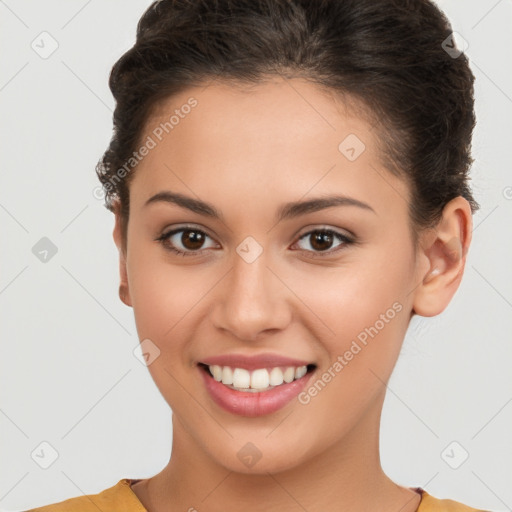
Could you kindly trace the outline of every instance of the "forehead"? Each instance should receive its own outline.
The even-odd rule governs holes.
[[[137,166],[130,192],[134,206],[161,190],[178,190],[188,194],[224,201],[234,192],[238,198],[249,197],[267,203],[272,198],[295,200],[309,193],[315,195],[336,192],[372,199],[381,208],[391,201],[396,202],[398,195],[404,204],[409,193],[404,183],[386,170],[382,164],[377,135],[359,103],[349,98],[337,96],[305,80],[276,78],[264,83],[243,87],[215,81],[206,86],[190,88],[163,101],[148,120],[140,141],[153,140],[154,146]]]
[[[177,140],[182,134],[185,138],[193,129],[197,142],[208,146],[216,138],[231,139],[234,144],[227,149],[238,147],[246,153],[251,147],[260,151],[265,148],[272,150],[276,147],[284,149],[291,147],[299,141],[331,132],[327,144],[352,130],[364,138],[368,150],[373,151],[374,141],[372,126],[366,120],[366,110],[356,98],[340,95],[300,78],[287,79],[272,77],[263,82],[256,84],[234,84],[229,82],[215,81],[200,87],[192,87],[159,103],[146,123],[144,133],[153,133],[163,123],[171,121],[173,138]],[[195,107],[188,107],[192,101]]]

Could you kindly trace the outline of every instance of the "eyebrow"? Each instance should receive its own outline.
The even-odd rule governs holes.
[[[280,206],[276,215],[276,221],[279,222],[283,220],[295,218],[299,216],[336,206],[353,206],[377,213],[370,205],[366,203],[351,197],[339,195],[332,195],[319,197],[304,201],[297,201],[286,203]],[[201,215],[216,219],[224,220],[222,213],[217,210],[214,206],[204,201],[192,198],[182,194],[168,191],[162,191],[152,196],[145,202],[144,207],[157,202],[163,202],[177,205]]]

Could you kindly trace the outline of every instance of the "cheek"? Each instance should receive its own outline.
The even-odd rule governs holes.
[[[324,341],[337,350],[341,350],[348,340],[355,338],[366,328],[378,323],[377,327],[382,327],[381,317],[383,314],[386,328],[380,330],[392,331],[389,327],[398,317],[400,325],[405,314],[397,314],[399,310],[405,311],[410,300],[409,293],[413,287],[412,255],[405,252],[398,256],[390,247],[383,247],[357,252],[341,262],[338,268],[311,267],[307,272],[299,270],[289,276],[289,282],[294,283],[293,289],[308,307],[312,314],[311,318],[318,323],[317,333],[322,335]]]
[[[315,399],[315,413],[329,421],[330,414],[326,409],[326,403],[339,404],[339,413],[345,415],[350,412],[356,417],[383,388],[382,382],[388,379],[396,363],[409,321],[410,299],[409,293],[413,286],[412,252],[403,251],[398,255],[391,244],[356,254],[342,267],[329,270],[328,274],[322,269],[300,281],[301,286],[297,293],[321,321],[315,320],[315,331],[319,344],[327,353],[327,359],[321,371],[328,383],[324,389],[321,382],[317,386],[321,391],[322,398]],[[304,396],[306,402],[312,397]]]
[[[212,285],[207,283],[213,279],[204,276],[203,280],[194,278],[194,269],[190,267],[186,269],[173,266],[162,261],[148,258],[142,250],[139,254],[133,254],[129,267],[128,276],[133,309],[138,337],[142,341],[148,339],[158,347],[158,356],[147,366],[152,378],[164,398],[172,409],[181,410],[186,407],[187,396],[179,384],[186,381],[189,364],[187,344],[194,332],[193,321],[194,308]]]
[[[209,288],[208,282],[212,280],[203,272],[198,271],[197,266],[179,267],[165,262],[161,255],[151,258],[151,249],[146,250],[133,251],[128,266],[128,278],[131,298],[138,332],[140,337],[158,340],[172,339],[179,340],[175,333],[180,327],[182,322]]]
[[[407,295],[410,290],[410,267],[407,260],[409,256],[405,255],[404,260],[385,265],[382,259],[373,259],[331,272],[328,278],[316,279],[310,275],[301,292],[304,301],[322,320],[315,332],[321,345],[327,352],[328,357],[312,384],[301,397],[301,402],[314,422],[324,425],[326,438],[334,440],[341,430],[348,431],[368,407],[371,402],[381,396],[385,389],[383,382],[387,381],[397,360],[409,320]]]

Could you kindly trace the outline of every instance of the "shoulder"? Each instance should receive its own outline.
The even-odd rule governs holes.
[[[420,504],[416,512],[491,512],[480,509],[473,508],[465,504],[449,499],[440,499],[432,496],[423,489],[418,489],[421,493],[422,497]]]
[[[115,485],[96,494],[83,495],[67,499],[54,504],[50,504],[28,510],[24,512],[98,512],[98,510],[109,512],[147,512],[130,487],[130,479],[125,478],[121,480]]]

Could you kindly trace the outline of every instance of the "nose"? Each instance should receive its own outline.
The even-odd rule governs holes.
[[[212,318],[215,327],[230,333],[239,340],[256,341],[266,334],[270,334],[285,329],[292,317],[290,296],[292,293],[283,282],[269,266],[269,262],[264,251],[256,260],[249,263],[237,254],[235,254],[232,268],[223,279],[221,286],[217,287]]]

